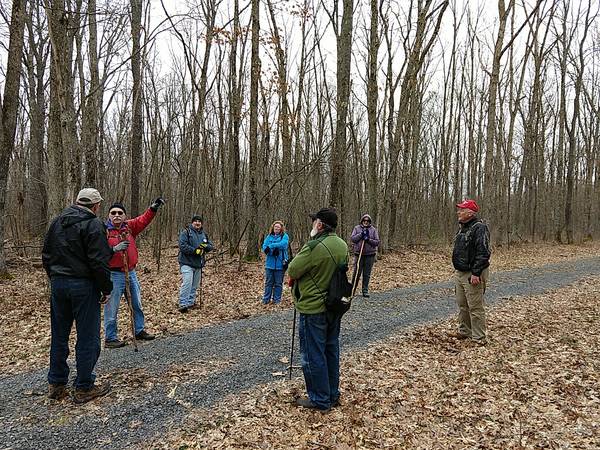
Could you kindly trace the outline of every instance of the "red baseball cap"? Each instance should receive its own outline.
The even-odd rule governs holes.
[[[466,199],[461,203],[456,204],[456,207],[462,209],[468,209],[477,212],[479,211],[479,207],[475,201],[470,199]]]

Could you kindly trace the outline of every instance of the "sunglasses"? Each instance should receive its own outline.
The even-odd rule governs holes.
[[[117,215],[121,216],[119,215],[124,215],[124,212],[119,210],[113,210],[115,211],[110,211],[110,213],[108,213],[112,216]]]

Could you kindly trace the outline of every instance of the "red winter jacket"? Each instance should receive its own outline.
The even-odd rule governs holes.
[[[143,214],[135,218],[127,220],[121,225],[120,229],[116,229],[109,220],[107,223],[107,237],[109,246],[112,248],[124,239],[128,240],[130,244],[126,251],[129,271],[134,270],[138,261],[138,252],[135,241],[135,237],[143,231],[151,222],[157,213],[148,208]],[[123,252],[121,251],[113,255],[109,262],[109,268],[112,270],[119,270],[124,271],[123,266]]]

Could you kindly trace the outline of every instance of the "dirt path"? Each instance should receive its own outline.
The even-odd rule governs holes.
[[[45,399],[45,370],[0,379],[0,422],[4,424],[0,431],[0,448],[78,448],[85,447],[108,448],[148,445],[152,438],[183,426],[186,415],[191,408],[209,406],[229,395],[278,379],[276,374],[284,370],[287,364],[280,362],[288,357],[292,311],[286,310],[205,328],[184,335],[167,338],[143,345],[138,355],[129,348],[102,352],[97,373],[113,382],[113,392],[107,397],[77,408],[68,401],[57,403]],[[342,331],[342,355],[402,331],[408,327],[429,322],[455,314],[451,283],[445,282],[391,290],[373,295],[368,301],[357,299],[351,312],[345,316]],[[586,276],[600,274],[600,258],[595,257],[552,264],[538,268],[496,273],[493,277],[486,298],[490,304],[516,296],[538,294],[573,283]]]

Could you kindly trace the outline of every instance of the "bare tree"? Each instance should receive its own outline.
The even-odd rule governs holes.
[[[5,277],[7,273],[6,261],[4,251],[5,223],[5,212],[9,162],[15,146],[15,133],[17,122],[20,82],[22,68],[21,61],[21,52],[22,54],[26,4],[24,0],[13,0],[9,30],[9,41],[7,65],[3,96],[0,107],[0,239],[0,277]]]

